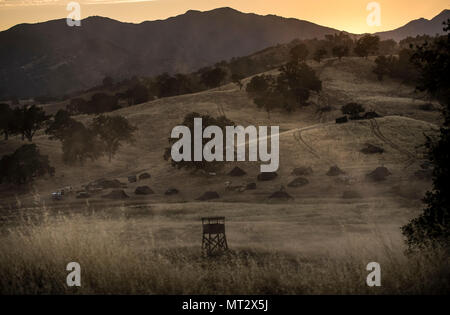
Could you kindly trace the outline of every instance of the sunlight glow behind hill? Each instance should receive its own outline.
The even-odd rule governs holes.
[[[138,23],[148,20],[162,19],[181,14],[191,9],[204,11],[227,6],[246,13],[254,13],[263,15],[272,14],[306,20],[322,25],[339,29],[354,33],[376,32],[388,30],[402,26],[411,20],[423,17],[429,19],[436,15],[449,5],[447,0],[430,0],[425,3],[417,0],[379,1],[381,8],[381,26],[368,26],[366,20],[368,13],[366,7],[370,0],[348,0],[337,5],[336,1],[320,1],[274,0],[263,1],[255,0],[155,0],[80,0],[82,18],[94,15],[99,15],[126,22]],[[68,1],[56,0],[0,0],[0,30],[4,30],[21,23],[33,23],[66,17],[68,13],[65,8]]]

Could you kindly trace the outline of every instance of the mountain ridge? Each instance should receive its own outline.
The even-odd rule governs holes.
[[[319,25],[308,21],[271,15],[264,16],[252,13],[244,13],[228,7],[205,11],[189,10],[185,13],[163,20],[145,21],[138,24],[118,21],[110,18],[98,16],[87,17],[81,21],[81,27],[67,27],[65,18],[32,24],[22,23],[0,33],[0,98],[16,96],[23,97],[42,95],[60,95],[88,88],[100,83],[104,76],[110,75],[118,79],[139,75],[151,76],[166,72],[170,73],[195,71],[199,68],[236,57],[247,55],[274,45],[290,42],[294,39],[320,38],[327,34],[341,32],[336,29]],[[400,33],[411,33],[411,26],[400,28]],[[378,33],[381,37],[395,35],[393,31]],[[438,21],[427,20],[435,29]],[[440,18],[447,15],[450,10],[443,10]]]
[[[189,11],[184,14],[164,20],[148,21],[139,24],[123,23],[112,19],[100,17],[89,17],[81,21],[81,27],[67,27],[65,18],[36,24],[22,24],[0,33],[0,97],[15,95],[21,96],[52,95],[88,88],[100,82],[105,75],[121,78],[136,75],[154,75],[166,72],[187,72],[238,56],[242,56],[281,43],[285,43],[297,38],[321,37],[327,34],[339,31],[304,21],[274,17],[266,17],[254,14],[242,13],[232,9],[217,9],[212,11],[200,12]]]
[[[381,32],[373,33],[376,35],[380,36],[381,39],[393,39],[397,41],[405,38],[409,36],[426,35],[434,36],[437,33],[442,35],[442,23],[446,20],[450,18],[450,9],[445,9],[431,19],[419,18],[411,21],[400,27],[393,30]]]

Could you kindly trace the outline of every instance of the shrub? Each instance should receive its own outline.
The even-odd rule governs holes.
[[[43,176],[47,174],[54,175],[55,170],[50,165],[48,156],[41,155],[39,150],[35,144],[26,144],[17,149],[12,155],[4,155],[0,161],[0,183],[4,181],[19,185],[30,183],[35,178]]]
[[[365,111],[364,107],[360,104],[356,103],[348,103],[341,108],[342,113],[350,116],[351,120],[352,119],[359,117],[359,114]]]

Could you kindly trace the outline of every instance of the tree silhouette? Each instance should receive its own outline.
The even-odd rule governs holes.
[[[245,77],[242,75],[237,73],[233,73],[231,77],[232,82],[236,84],[239,88],[239,90],[241,90],[243,86],[242,79]]]
[[[73,129],[77,122],[70,117],[70,113],[65,110],[58,110],[58,111],[53,118],[47,125],[45,132],[46,134],[50,135],[50,139],[64,140],[69,134],[73,132]]]
[[[34,178],[42,176],[46,174],[54,175],[55,170],[50,165],[48,157],[40,154],[39,150],[35,144],[26,144],[17,149],[12,155],[4,155],[0,161],[0,183],[4,181],[9,183],[13,183],[19,185],[30,183]]]
[[[222,83],[225,78],[227,73],[221,68],[217,67],[215,69],[209,70],[206,71],[201,74],[201,79],[203,83],[204,84],[209,88],[213,88],[217,87]]]
[[[246,90],[249,95],[257,106],[266,110],[270,119],[270,112],[275,108],[281,108],[289,112],[294,110],[299,107],[306,105],[310,95],[310,91],[319,92],[322,87],[322,83],[315,74],[314,70],[304,63],[299,63],[295,61],[291,61],[279,68],[280,74],[277,76],[265,75],[255,76],[247,85]]]
[[[390,57],[382,56],[378,56],[375,60],[375,64],[376,64],[372,71],[376,74],[379,81],[382,81],[384,76],[390,74],[390,66],[391,62],[389,61]]]
[[[341,32],[337,34],[331,34],[325,35],[325,38],[327,43],[326,45],[331,48],[331,52],[333,56],[339,58],[340,61],[342,57],[349,56],[350,48],[355,44],[349,35],[344,33],[345,32]]]
[[[272,76],[270,75],[263,75],[265,74],[257,76],[252,77],[252,78],[246,87],[246,91],[250,96],[254,97],[269,90],[273,82],[274,81]]]
[[[0,133],[4,133],[4,139],[8,141],[8,137],[13,131],[13,124],[12,126],[13,119],[13,110],[10,108],[8,104],[4,103],[0,104]]]
[[[440,130],[440,136],[438,141],[433,141],[428,137],[427,146],[429,150],[428,157],[433,166],[433,185],[432,190],[428,191],[424,199],[426,206],[421,215],[413,219],[409,223],[402,227],[402,231],[405,236],[410,249],[441,245],[445,247],[450,246],[450,173],[450,81],[449,75],[450,71],[450,32],[446,35],[436,38],[431,42],[416,47],[415,53],[412,58],[420,70],[420,77],[418,89],[424,91],[437,98],[443,106],[444,123]],[[444,31],[449,32],[450,28],[450,18],[445,23]]]
[[[362,37],[356,42],[356,47],[355,45],[354,51],[358,56],[367,58],[369,54],[374,54],[378,51],[380,42],[380,38],[378,36],[374,35],[367,34]]]
[[[328,52],[327,51],[325,48],[319,48],[314,52],[313,59],[319,63],[320,63],[322,59],[326,56]]]
[[[37,130],[41,129],[46,121],[51,117],[51,115],[47,115],[41,107],[37,107],[36,104],[28,107],[24,106],[13,110],[13,117],[14,129],[16,133],[22,133],[22,140],[26,139],[31,142],[33,137]]]
[[[103,142],[105,151],[108,155],[108,157],[110,163],[113,156],[114,156],[119,148],[123,142],[132,143],[134,140],[133,134],[137,129],[136,127],[131,125],[125,117],[119,115],[115,116],[111,116],[99,115],[92,121],[91,127],[94,133],[99,136],[100,140]]]
[[[73,98],[75,99],[71,99],[69,104],[67,106],[66,104],[66,109],[71,115],[85,113],[89,112],[89,109],[88,102],[82,98]]]
[[[385,75],[389,76],[393,78],[402,80],[403,83],[408,84],[417,84],[419,74],[417,66],[412,63],[411,59],[414,52],[412,49],[401,49],[398,54],[398,56],[378,56],[375,60],[375,66],[372,71],[376,74],[379,80],[381,81]]]
[[[383,55],[391,55],[395,53],[397,49],[397,45],[398,46],[396,41],[392,39],[388,39],[390,40],[383,40],[379,42],[379,53]]]
[[[349,52],[349,50],[348,46],[342,45],[337,45],[332,48],[332,52],[333,56],[337,57],[340,61],[342,58],[343,57],[348,56]]]
[[[215,171],[221,168],[226,163],[223,161],[212,161],[210,162],[203,159],[200,161],[194,161],[194,118],[202,118],[202,132],[209,126],[217,126],[222,129],[224,135],[226,126],[234,126],[234,123],[224,116],[221,116],[216,118],[208,115],[204,115],[194,112],[193,112],[186,115],[180,125],[188,127],[191,134],[191,156],[190,161],[175,161],[171,159],[171,153],[172,145],[179,140],[175,138],[169,138],[169,142],[170,146],[165,149],[164,158],[166,161],[170,161],[171,165],[176,168],[197,169],[201,169],[205,171]],[[211,140],[202,137],[202,147]],[[223,152],[226,152],[226,144],[224,140],[223,147]]]
[[[276,92],[276,79],[271,75],[264,75],[254,76],[246,86],[246,91],[249,96],[253,98],[253,102],[259,107],[257,108],[262,108],[266,110],[269,120],[270,118],[270,113],[274,108],[278,107],[282,99],[282,95]]]
[[[307,46],[303,43],[301,43],[291,48],[290,53],[291,59],[292,61],[301,62],[305,61],[309,53]]]
[[[95,160],[102,156],[104,152],[104,144],[100,141],[92,130],[85,127],[81,122],[73,121],[69,129],[64,129],[63,138],[61,138],[63,154],[62,158],[64,163],[71,164],[78,162],[82,165],[87,159]]]
[[[191,79],[187,75],[181,74],[176,74],[174,77],[166,73],[164,73],[156,77],[156,84],[155,82],[158,97],[166,97],[184,94],[195,92],[196,88],[193,87],[193,83]]]
[[[82,113],[91,114],[97,114],[101,113],[108,112],[119,109],[120,107],[118,104],[118,100],[116,96],[107,94],[105,93],[97,93],[92,96],[90,101],[87,103],[86,110]]]
[[[138,104],[146,102],[149,100],[149,93],[147,88],[142,84],[137,84],[125,92],[125,96],[128,100],[128,104],[129,106]]]
[[[280,73],[277,79],[277,85],[276,89],[284,96],[284,101],[282,105],[289,113],[297,107],[305,105],[310,95],[310,91],[319,92],[322,88],[322,83],[315,74],[314,70],[305,63],[289,62],[280,68]]]

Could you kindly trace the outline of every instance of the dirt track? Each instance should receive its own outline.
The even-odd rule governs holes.
[[[413,163],[418,159],[416,155],[396,144],[382,134],[378,122],[374,119],[370,119],[369,122],[371,130],[375,137],[376,137],[396,150],[405,155],[409,158],[405,161],[407,165],[406,167],[410,166]]]

